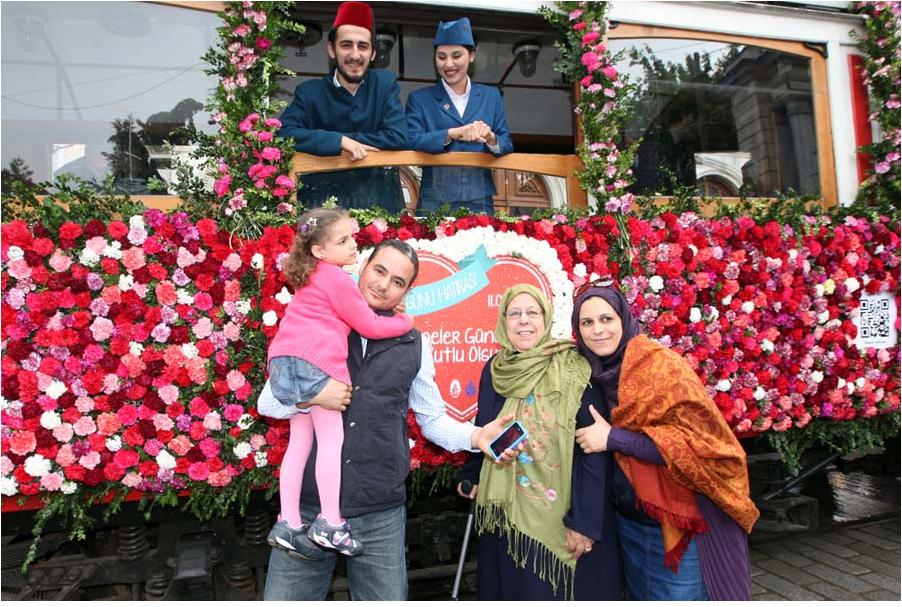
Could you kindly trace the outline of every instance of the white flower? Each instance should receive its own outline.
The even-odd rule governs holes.
[[[855,384],[857,388],[862,388],[866,385],[866,381],[864,377],[859,377],[855,379]]]
[[[267,452],[258,451],[254,453],[255,467],[260,468],[265,467],[268,463]]]
[[[162,450],[156,457],[156,462],[160,468],[165,469],[173,469],[176,465],[176,461],[174,457],[166,450]]]
[[[22,259],[24,256],[24,251],[19,247],[14,245],[9,247],[8,252],[8,257],[10,261],[15,260]]]
[[[14,478],[2,477],[0,480],[0,495],[7,496],[15,496],[18,492],[18,486],[17,482]]]
[[[825,289],[823,284],[817,284],[819,285],[815,285],[815,294],[817,298],[822,298],[825,292]]]
[[[773,352],[774,348],[774,344],[770,341],[766,339],[762,339],[760,346],[762,351],[769,352]]]
[[[250,300],[246,299],[240,299],[235,302],[235,307],[237,312],[243,315],[247,315],[249,312],[251,307]]]
[[[837,389],[842,389],[847,383],[845,379],[841,377],[837,379]]]
[[[59,398],[63,394],[68,390],[65,384],[57,380],[53,380],[47,387],[44,392],[51,398],[55,400]]]
[[[823,324],[827,323],[828,320],[830,315],[829,310],[824,310],[824,311],[818,314],[817,318],[818,324]]]
[[[731,382],[727,379],[721,379],[716,385],[715,387],[718,391],[725,392],[729,391],[731,387]]]
[[[241,416],[237,422],[237,426],[242,429],[248,429],[254,422],[254,418],[249,414],[246,413]]]
[[[250,444],[247,442],[241,442],[233,447],[233,452],[235,456],[239,459],[243,459],[249,455],[252,450]]]
[[[278,320],[278,316],[276,312],[272,310],[270,310],[263,314],[262,318],[264,326],[273,326],[277,324]]]
[[[39,454],[35,454],[26,458],[24,465],[24,469],[26,473],[33,477],[41,477],[49,473],[51,465],[51,461]]]
[[[812,372],[810,376],[812,381],[816,383],[820,383],[824,380],[824,375],[822,371],[816,370]]]
[[[104,248],[103,252],[103,256],[115,259],[121,259],[122,255],[121,247],[121,243],[118,241],[113,241]]]
[[[861,285],[858,280],[854,277],[849,277],[844,281],[844,285],[849,293],[852,293],[859,289]]]
[[[744,301],[742,304],[741,309],[744,313],[749,314],[754,311],[755,307],[754,302],[750,301]]]
[[[283,287],[279,293],[274,296],[276,300],[284,305],[286,305],[292,301],[293,295],[289,292],[287,288],[283,286]]]
[[[197,357],[199,353],[198,348],[194,344],[190,343],[186,343],[181,345],[181,351],[184,356],[189,359],[193,359]]]
[[[120,436],[117,435],[109,437],[106,441],[105,444],[107,448],[110,452],[115,452],[121,449],[122,445],[122,441]]]
[[[732,295],[725,296],[727,297],[722,298],[721,303],[723,306],[727,306],[731,303],[732,299]]]
[[[100,259],[99,255],[92,250],[87,248],[81,251],[79,258],[80,264],[87,266],[92,267],[96,266]]]
[[[262,269],[264,265],[264,258],[261,253],[257,253],[252,256],[251,261],[251,267],[258,270]]]
[[[77,482],[69,481],[64,481],[60,488],[61,493],[66,495],[70,495],[76,492],[78,488]]]
[[[134,285],[134,276],[127,274],[123,274],[119,276],[118,286],[121,291],[128,291],[132,289]]]
[[[691,323],[698,323],[701,319],[701,311],[697,307],[693,307],[690,311],[689,319]]]
[[[194,302],[194,297],[186,288],[180,288],[176,290],[177,299],[177,303],[185,305],[192,305]]]
[[[412,449],[413,449],[416,443],[417,442],[413,439],[409,439],[409,448]]]
[[[798,256],[798,251],[795,249],[790,249],[788,253],[788,256],[790,260],[795,260]]]
[[[585,277],[587,269],[584,263],[577,263],[573,269],[573,274],[580,277]]]
[[[648,282],[650,288],[656,293],[662,290],[664,286],[663,278],[657,275],[653,275]]]
[[[129,344],[129,351],[132,355],[137,356],[141,356],[144,350],[144,345],[139,342],[131,341]]]
[[[45,411],[40,418],[40,422],[41,426],[49,430],[52,430],[57,427],[62,423],[61,417],[54,411]]]
[[[760,386],[757,386],[753,394],[753,397],[757,400],[763,400],[766,396],[766,392],[763,387],[759,385]]]

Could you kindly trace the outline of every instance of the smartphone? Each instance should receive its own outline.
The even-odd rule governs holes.
[[[526,428],[520,422],[515,420],[511,423],[490,443],[489,448],[495,459],[499,459],[506,450],[515,448],[522,442],[527,439],[528,435]]]

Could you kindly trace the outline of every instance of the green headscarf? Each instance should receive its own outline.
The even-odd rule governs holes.
[[[514,413],[529,433],[527,446],[513,465],[496,465],[488,457],[483,462],[477,499],[477,530],[502,533],[507,537],[509,554],[518,567],[525,567],[529,552],[533,553],[533,571],[543,580],[549,581],[556,593],[559,584],[563,581],[565,595],[571,596],[576,562],[571,552],[566,549],[566,530],[563,519],[570,507],[572,462],[574,446],[575,418],[590,375],[590,364],[578,354],[572,341],[551,339],[552,306],[546,296],[535,286],[519,284],[508,289],[503,296],[495,335],[502,348],[492,361],[491,370],[494,389],[506,399],[500,415]],[[522,293],[529,293],[542,308],[546,331],[530,350],[520,353],[513,346],[507,333],[506,312],[512,299]]]

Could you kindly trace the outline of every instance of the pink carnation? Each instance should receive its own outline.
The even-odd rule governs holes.
[[[198,445],[201,451],[207,459],[211,459],[217,456],[222,448],[216,440],[208,437],[200,441],[199,445]]]
[[[146,260],[143,249],[136,247],[132,247],[122,252],[122,263],[128,270],[132,272],[145,266],[146,264]]]
[[[174,425],[173,419],[166,415],[167,414],[160,413],[153,415],[152,421],[156,430],[159,431],[167,431],[172,429]]]
[[[232,476],[226,468],[212,473],[207,477],[207,482],[210,486],[219,487],[227,486],[231,481]]]
[[[193,446],[189,438],[184,435],[178,435],[168,442],[167,446],[178,456],[183,456],[188,453]]]
[[[93,470],[101,461],[101,457],[99,453],[95,451],[90,451],[78,459],[78,463],[85,468],[89,470]]]
[[[204,416],[203,423],[203,427],[208,430],[212,431],[216,431],[221,429],[221,419],[219,414],[215,412],[211,412]]]
[[[205,481],[210,473],[209,467],[203,462],[193,462],[188,469],[188,474],[189,478],[195,481]]]
[[[242,387],[246,383],[246,379],[240,371],[236,370],[230,370],[227,375],[226,378],[228,386],[231,391],[235,391]]]
[[[210,294],[203,292],[199,292],[195,294],[194,300],[194,304],[197,309],[204,311],[209,311],[213,306],[213,300]]]
[[[62,467],[67,467],[77,462],[70,444],[64,444],[58,451],[55,458],[57,464]]]
[[[87,436],[96,432],[97,428],[95,422],[91,417],[83,416],[74,423],[73,429],[76,434],[80,436]]]
[[[47,491],[55,491],[59,490],[64,479],[60,473],[53,472],[46,475],[41,478],[41,488]]]
[[[213,327],[212,321],[207,317],[201,317],[192,327],[192,331],[198,339],[203,339],[207,337],[212,333]]]
[[[177,387],[171,384],[167,384],[159,388],[158,395],[167,405],[171,405],[177,401],[179,396],[179,391]]]
[[[269,146],[271,147],[265,147],[260,153],[260,157],[268,161],[273,162],[278,162],[281,158],[281,150],[278,148]]]
[[[25,455],[33,451],[36,447],[36,438],[33,432],[26,430],[21,430],[13,433],[9,440],[9,448],[14,454],[21,455]]]
[[[116,415],[120,423],[125,426],[133,424],[137,419],[137,408],[131,405],[124,405],[118,409]]]
[[[73,437],[74,433],[72,425],[68,423],[62,423],[51,431],[54,438],[61,443],[66,443]]]
[[[244,409],[242,406],[235,404],[230,404],[225,407],[223,412],[223,416],[229,421],[233,423],[237,422],[241,417],[244,413]]]

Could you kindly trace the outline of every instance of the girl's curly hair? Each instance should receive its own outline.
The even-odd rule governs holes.
[[[341,219],[349,217],[348,213],[345,209],[331,208],[314,208],[304,213],[299,220],[298,229],[290,252],[284,267],[284,272],[287,282],[296,290],[305,286],[310,275],[316,267],[317,259],[312,253],[312,245],[323,245],[329,235],[331,226]]]

